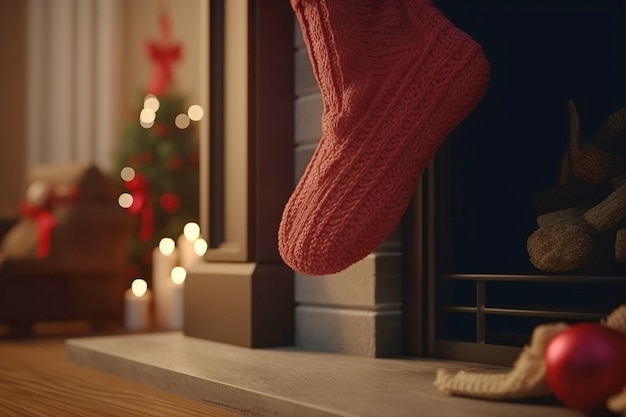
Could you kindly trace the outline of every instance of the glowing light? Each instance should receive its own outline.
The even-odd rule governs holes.
[[[153,109],[147,108],[143,108],[140,113],[140,122],[147,124],[154,123],[154,122],[156,118],[156,113]]]
[[[172,269],[171,274],[171,280],[175,283],[173,284],[179,285],[183,284],[186,278],[187,273],[184,267],[180,266],[177,266]]]
[[[183,129],[187,128],[190,124],[190,120],[188,116],[185,114],[180,114],[176,116],[175,120],[175,124],[179,129]]]
[[[151,95],[147,95],[144,100],[144,108],[146,108],[151,110],[155,112],[159,109],[160,105],[159,99],[155,97],[157,96]]]
[[[199,105],[195,104],[197,105],[191,105],[188,109],[187,116],[193,121],[199,121],[203,118],[204,114],[203,108]]]
[[[134,199],[130,193],[123,193],[119,196],[118,200],[118,204],[123,208],[127,209],[131,207],[133,203]]]
[[[200,228],[198,224],[193,222],[186,223],[183,229],[183,234],[185,238],[189,241],[194,241],[198,239],[200,235]]]
[[[169,238],[162,238],[159,243],[159,249],[162,254],[167,256],[171,255],[174,251],[175,247],[175,243],[173,239]]]
[[[145,295],[147,291],[147,283],[145,280],[138,278],[133,281],[131,285],[131,290],[133,294],[137,297],[141,297]]]
[[[206,252],[208,248],[208,244],[207,243],[204,239],[200,238],[199,238],[194,242],[193,246],[194,252],[199,256],[203,256]]]
[[[125,167],[121,169],[120,176],[125,182],[131,181],[134,179],[136,174],[134,169],[131,167]]]

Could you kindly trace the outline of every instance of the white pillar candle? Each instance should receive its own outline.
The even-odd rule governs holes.
[[[180,265],[188,271],[200,258],[194,249],[194,243],[200,238],[200,229],[198,224],[190,222],[183,227],[183,232],[179,237],[177,241],[177,245],[179,249],[180,261]]]
[[[172,288],[173,284],[170,278],[171,271],[176,265],[178,261],[178,252],[175,246],[174,240],[170,238],[165,238],[160,240],[159,247],[153,250],[152,279],[152,285],[154,293],[155,303],[155,323],[158,328],[167,328],[169,323],[169,318],[171,307]]]
[[[171,280],[173,285],[172,290],[172,301],[171,305],[169,326],[170,330],[180,330],[183,328],[184,318],[184,283],[186,276],[186,270],[181,266],[176,266],[171,273]]]
[[[146,281],[142,279],[135,279],[132,283],[131,287],[125,292],[124,309],[124,318],[125,328],[130,331],[144,331],[149,329],[151,324],[150,315],[150,310],[152,298],[151,292],[147,287]]]

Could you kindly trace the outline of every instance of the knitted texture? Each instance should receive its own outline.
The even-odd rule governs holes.
[[[504,400],[521,399],[545,396],[550,394],[549,386],[545,377],[545,352],[549,344],[556,335],[568,328],[568,324],[562,323],[543,324],[536,327],[533,332],[530,344],[525,346],[522,352],[509,371],[491,373],[462,371],[454,372],[444,369],[438,369],[434,385],[440,390],[450,395],[462,396],[494,400]],[[626,334],[626,305],[621,305],[600,322],[603,325]],[[623,392],[610,399],[608,404],[611,409],[626,416],[626,386]]]
[[[527,240],[527,250],[531,262],[538,270],[549,272],[561,272],[572,271],[584,267],[592,258],[594,246],[593,235],[588,227],[578,224],[569,224],[565,223],[542,227],[534,231]]]
[[[460,371],[456,374],[447,370],[439,369],[434,384],[437,388],[451,395],[463,396],[495,400],[503,400],[529,398],[546,396],[551,393],[545,377],[545,367],[544,354],[549,343],[556,335],[568,327],[565,323],[539,325],[533,332],[530,345],[525,346],[524,350],[508,372],[488,373]]]
[[[605,199],[601,202],[587,211],[584,215],[584,219],[596,230],[600,232],[606,232],[618,226],[626,220],[626,185],[623,185],[613,192]]]
[[[606,326],[620,332],[626,336],[626,304],[623,304],[615,310],[604,320],[601,323]],[[624,417],[626,417],[626,387],[625,385],[622,391],[614,396],[608,399],[607,405],[610,410]]]
[[[428,0],[292,0],[323,100],[322,138],[284,210],[279,230],[279,250],[285,262],[294,270],[311,275],[323,275],[341,271],[371,253],[391,233],[402,217],[423,171],[445,138],[471,111],[482,97],[488,84],[489,66],[480,46],[466,34],[455,28]]]
[[[626,228],[620,229],[616,232],[615,247],[615,261],[621,263],[626,262]]]
[[[614,412],[624,417],[626,417],[626,385],[623,390],[618,394],[610,398],[607,403],[609,409]]]
[[[619,332],[626,336],[626,303],[617,308],[603,320],[602,319],[601,324]]]

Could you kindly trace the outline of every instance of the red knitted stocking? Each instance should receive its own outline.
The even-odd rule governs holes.
[[[300,24],[323,99],[322,138],[306,170],[284,210],[279,231],[279,250],[285,262],[293,269],[309,275],[320,275],[338,272],[368,255],[391,233],[402,217],[423,171],[445,138],[472,110],[482,97],[488,84],[489,66],[480,46],[466,34],[456,28],[427,0],[291,0]]]

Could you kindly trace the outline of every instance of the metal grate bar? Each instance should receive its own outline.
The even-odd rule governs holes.
[[[485,311],[486,300],[485,289],[485,281],[479,279],[476,283],[476,339],[477,343],[481,344],[485,344],[486,334]]]
[[[626,283],[626,277],[622,276],[585,276],[555,275],[531,275],[483,274],[445,274],[440,277],[444,280],[455,280],[459,281],[464,280],[476,281],[474,280],[491,281],[522,282],[568,283]]]
[[[607,314],[590,312],[564,311],[548,310],[526,309],[516,309],[500,308],[461,306],[441,306],[438,311],[453,313],[459,313],[476,314],[478,318],[483,324],[477,323],[477,328],[482,327],[481,331],[484,337],[484,318],[487,315],[500,315],[526,317],[548,318],[578,320],[600,320],[606,317]],[[477,329],[477,334],[481,333]]]

